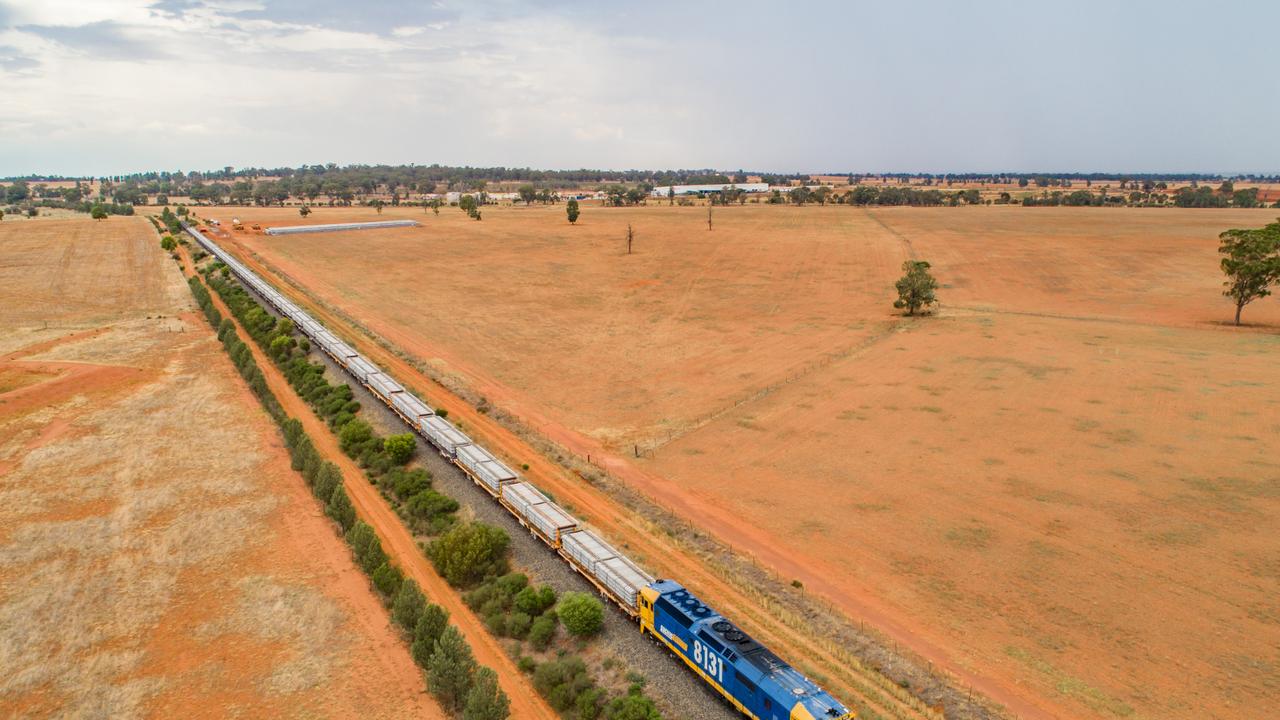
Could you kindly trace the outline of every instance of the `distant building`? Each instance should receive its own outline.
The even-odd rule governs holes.
[[[651,193],[651,197],[668,197],[674,189],[675,196],[688,195],[698,195],[708,193],[718,193],[728,188],[733,187],[748,193],[766,192],[770,189],[767,183],[725,183],[721,184],[681,185],[656,187]]]

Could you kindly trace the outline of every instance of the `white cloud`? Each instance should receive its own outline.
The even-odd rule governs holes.
[[[0,4],[12,25],[83,26],[99,22],[136,23],[146,23],[152,14],[150,8],[156,0],[39,0],[35,2],[15,2],[11,0],[3,0]]]

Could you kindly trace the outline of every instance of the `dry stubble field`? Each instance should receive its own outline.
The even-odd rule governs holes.
[[[975,208],[891,209],[741,207],[716,210],[714,232],[706,231],[704,208],[585,209],[580,227],[569,227],[557,208],[488,208],[479,224],[448,207],[438,216],[389,207],[383,217],[409,216],[425,223],[419,229],[276,237],[236,234],[240,244],[329,304],[572,447],[597,447],[661,501],[841,606],[853,619],[866,618],[1028,717],[1254,718],[1280,703],[1280,434],[1279,304],[1272,298],[1246,310],[1247,329],[1228,328],[1232,308],[1220,295],[1215,235],[1228,227],[1263,225],[1269,211]],[[944,304],[937,317],[903,322],[889,306],[899,263],[911,254],[934,262]],[[296,209],[203,212],[226,221],[233,214],[270,224],[300,224]],[[321,208],[307,222],[374,218],[372,210]],[[625,256],[622,240],[628,221],[637,229],[636,254]],[[645,457],[623,461],[638,444]]]
[[[441,717],[380,604],[288,462],[274,427],[236,373],[203,317],[196,312],[177,266],[160,251],[154,230],[141,218],[112,218],[99,224],[86,219],[0,225],[0,707],[6,717]]]

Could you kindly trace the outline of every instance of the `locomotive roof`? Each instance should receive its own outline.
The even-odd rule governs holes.
[[[704,603],[678,583],[670,580],[660,580],[651,585],[670,604],[674,612],[684,616],[690,632],[704,640],[713,639],[712,646],[726,656],[735,669],[750,681],[776,698],[790,698],[802,704],[816,718],[844,716],[848,711],[842,704],[770,650],[753,639],[726,618]]]

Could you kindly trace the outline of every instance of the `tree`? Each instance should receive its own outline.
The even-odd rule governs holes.
[[[1280,280],[1280,220],[1259,229],[1231,229],[1220,234],[1220,252],[1223,256],[1220,265],[1228,279],[1224,284],[1224,296],[1231,298],[1236,304],[1235,325],[1239,326],[1242,309],[1253,301],[1271,294],[1270,286]]]
[[[101,205],[94,205],[91,210],[91,217],[96,220],[106,219],[108,216],[106,209]]]
[[[3,210],[0,210],[0,221],[4,220],[3,219],[4,214]]]
[[[340,469],[334,463],[326,461],[321,468],[314,485],[314,490],[318,498],[326,498],[331,497],[335,488],[341,485],[342,481],[342,477]],[[301,465],[297,469],[301,470]]]
[[[388,454],[393,462],[398,465],[404,465],[411,459],[416,448],[416,442],[413,434],[408,433],[389,436],[383,440],[383,448]]]
[[[476,663],[471,650],[456,627],[450,625],[437,641],[428,666],[427,678],[430,691],[447,707],[455,711],[461,709],[465,703],[472,684],[472,678],[476,668]]]
[[[538,193],[535,187],[530,184],[520,185],[517,191],[521,200],[528,205],[531,205],[537,199]]]
[[[425,600],[415,580],[407,579],[403,583],[393,602],[392,609],[392,618],[403,628],[409,632],[414,632],[419,621],[425,609]]]
[[[914,315],[917,310],[924,308],[936,302],[935,292],[937,288],[936,280],[929,273],[930,264],[926,261],[906,260],[902,267],[905,275],[895,283],[899,298],[893,303],[895,308],[907,308],[907,315]]]
[[[580,214],[579,204],[577,199],[570,199],[567,204],[566,207],[567,218],[571,224],[575,224]]]
[[[476,211],[477,205],[476,198],[469,194],[461,196],[458,207],[469,215],[471,215]]]
[[[304,218],[308,216],[312,211],[310,207],[304,204],[299,210],[300,216]]]
[[[351,547],[358,563],[367,574],[371,575],[387,561],[387,557],[372,527],[362,521],[355,521],[346,535],[346,540]]]
[[[384,201],[380,199],[376,199],[371,203],[374,207],[376,211],[379,215],[381,214],[385,205]]]
[[[631,224],[628,223],[626,236],[627,250],[627,254],[631,254],[633,241],[634,236]]]
[[[669,202],[669,206],[673,206],[675,197],[674,184],[668,187],[667,195]]]
[[[501,575],[506,570],[510,539],[502,529],[479,522],[459,524],[427,546],[427,553],[432,562],[449,583],[456,586],[466,586],[477,582],[488,575]]]
[[[602,626],[604,617],[602,604],[594,597],[586,593],[572,592],[567,592],[562,595],[557,610],[557,614],[568,632],[576,636],[585,637],[593,635],[599,632]]]
[[[428,669],[431,657],[434,653],[436,644],[447,628],[449,615],[445,609],[433,603],[426,603],[425,608],[421,614],[413,630],[414,638],[411,647],[411,653],[416,663],[424,669]]]
[[[326,514],[337,522],[345,533],[353,524],[356,517],[355,510],[343,487],[340,483],[334,490],[327,507]]]
[[[480,667],[475,674],[471,689],[467,694],[466,701],[462,716],[463,720],[504,720],[509,716],[510,704],[508,698],[498,685],[496,672],[486,667]]]

